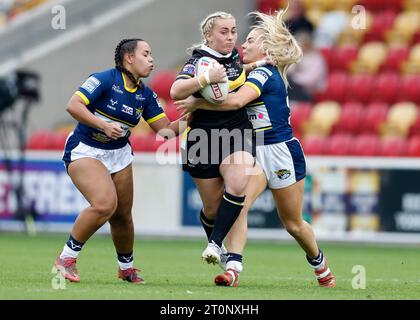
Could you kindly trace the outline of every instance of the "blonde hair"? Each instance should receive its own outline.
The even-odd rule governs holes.
[[[303,54],[301,47],[299,45],[284,23],[283,18],[288,8],[281,10],[274,15],[268,15],[257,11],[249,13],[258,19],[256,23],[251,29],[261,31],[262,43],[262,49],[270,60],[274,62],[278,69],[287,88],[289,85],[286,75],[290,66],[302,60]]]
[[[191,47],[187,49],[187,53],[190,54],[194,51],[194,49],[198,48],[202,45],[207,45],[207,41],[205,35],[210,32],[211,32],[215,24],[215,22],[217,18],[224,19],[231,19],[235,20],[234,16],[232,14],[221,11],[218,11],[213,13],[209,15],[204,19],[202,21],[200,24],[200,31],[202,36],[202,40],[200,44],[195,44]]]

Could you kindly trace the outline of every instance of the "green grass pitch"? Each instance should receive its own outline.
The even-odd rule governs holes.
[[[304,299],[420,299],[420,248],[412,246],[374,246],[320,243],[328,258],[330,266],[337,279],[337,285],[334,289],[318,287],[312,271],[308,266],[302,251],[295,242],[249,241],[244,254],[244,267],[238,288],[216,287],[213,283],[214,276],[221,271],[218,266],[210,266],[201,261],[200,257],[206,243],[204,239],[166,239],[137,237],[135,245],[135,266],[141,269],[147,284],[138,286],[116,279],[117,267],[115,253],[110,236],[94,236],[85,246],[78,260],[78,267],[81,278],[81,283],[65,283],[65,289],[53,289],[54,275],[51,271],[55,257],[62,248],[67,236],[63,234],[44,234],[33,237],[12,233],[0,233],[0,299],[151,299],[210,300],[239,299],[243,300]],[[354,265],[364,266],[366,274],[366,289],[352,289],[352,278],[361,274],[351,273]]]

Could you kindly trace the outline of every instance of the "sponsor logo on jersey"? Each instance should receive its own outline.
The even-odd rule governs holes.
[[[143,101],[146,99],[140,94],[136,94],[135,97],[136,100],[139,101]]]
[[[263,86],[268,79],[268,75],[264,72],[257,70],[255,70],[250,73],[247,80],[254,79],[261,83]]]
[[[133,108],[128,106],[124,104],[123,103],[121,111],[127,114],[132,115],[133,115],[134,111],[134,109]]]
[[[287,169],[281,169],[274,172],[281,180],[284,180],[290,177],[291,175],[291,171]]]
[[[101,83],[102,82],[93,76],[91,76],[82,84],[81,88],[82,88],[91,94],[100,86]]]
[[[123,94],[123,92],[119,86],[114,84],[112,87],[112,90],[120,94]]]
[[[118,102],[116,99],[115,101],[112,99],[110,99],[111,105],[113,106],[117,104]]]
[[[183,69],[182,72],[182,73],[193,74],[195,73],[195,65],[191,64],[186,64]]]

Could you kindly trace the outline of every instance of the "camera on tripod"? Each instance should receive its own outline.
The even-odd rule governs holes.
[[[27,102],[38,102],[40,98],[40,77],[37,73],[23,70],[19,70],[6,77],[0,77],[0,113],[1,113],[10,108],[13,107],[14,103],[19,99],[23,99]]]

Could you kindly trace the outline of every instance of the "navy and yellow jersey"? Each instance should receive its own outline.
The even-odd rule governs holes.
[[[123,136],[116,140],[107,137],[105,133],[97,129],[79,122],[73,133],[84,143],[90,146],[103,149],[115,149],[124,147],[128,142],[128,138],[130,134],[130,129],[137,125],[142,117],[150,124],[164,117],[165,114],[157,99],[157,95],[149,88],[143,85],[133,89],[127,89],[125,75],[118,70],[114,68],[98,73],[92,74],[82,85],[75,94],[79,96],[84,102],[90,112],[108,122],[112,122],[118,124],[124,131]]]
[[[248,113],[248,117],[251,122],[256,133],[260,132],[264,132],[264,144],[274,144],[290,140],[293,136],[292,128],[290,124],[290,110],[287,90],[284,82],[277,68],[271,65],[267,65],[257,68],[250,73],[245,84],[255,89],[259,96],[258,98],[247,105],[246,109]]]
[[[232,92],[237,91],[244,83],[246,79],[245,71],[239,59],[238,51],[235,48],[232,53],[227,55],[223,55],[204,45],[199,48],[194,50],[191,57],[186,63],[177,77],[176,80],[193,78],[195,74],[196,65],[199,59],[204,56],[210,57],[216,60],[225,67],[229,82],[229,91]],[[190,126],[193,128],[234,128],[247,121],[246,110],[239,110],[222,112],[206,110],[198,110],[194,112]],[[200,93],[198,92],[194,94],[194,96],[201,97]]]

